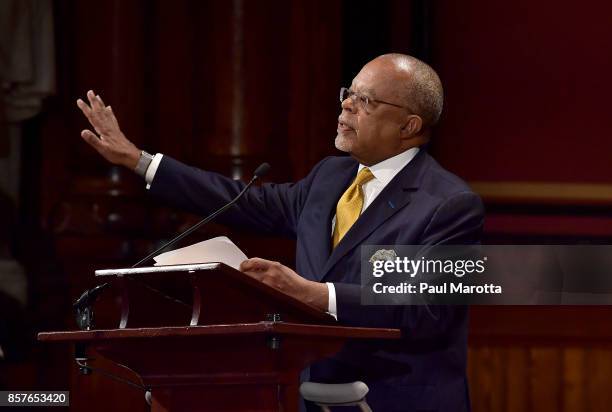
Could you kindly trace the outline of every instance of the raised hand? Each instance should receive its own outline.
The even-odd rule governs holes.
[[[88,104],[81,99],[77,99],[77,105],[86,117],[94,129],[96,133],[86,129],[81,132],[81,137],[108,161],[114,164],[121,165],[133,169],[137,166],[141,151],[122,133],[117,120],[110,106],[105,106],[100,96],[89,90],[87,93]]]

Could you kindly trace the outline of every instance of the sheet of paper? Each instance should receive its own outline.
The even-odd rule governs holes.
[[[220,236],[178,249],[163,253],[155,257],[155,266],[185,264],[216,262],[224,263],[236,269],[238,269],[241,262],[248,258],[230,239],[224,236]]]

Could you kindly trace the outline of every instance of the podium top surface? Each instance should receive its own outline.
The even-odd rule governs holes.
[[[180,327],[137,328],[95,330],[87,331],[74,331],[42,332],[38,334],[38,340],[42,341],[69,342],[82,342],[103,340],[161,338],[169,338],[223,335],[281,335],[331,337],[366,339],[398,339],[402,336],[400,329],[372,328],[314,325],[279,322],[265,322],[224,325],[216,325]]]
[[[134,275],[155,273],[176,272],[193,272],[199,270],[206,270],[218,268],[222,265],[218,262],[211,262],[209,263],[188,264],[174,265],[169,265],[145,267],[129,268],[107,269],[96,270],[94,275],[98,277],[109,276],[113,276]]]

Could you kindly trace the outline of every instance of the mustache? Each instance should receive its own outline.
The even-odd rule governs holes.
[[[345,118],[341,117],[338,118],[338,123],[339,123],[344,126],[346,126],[354,130],[356,129],[354,125],[350,122],[348,122]]]

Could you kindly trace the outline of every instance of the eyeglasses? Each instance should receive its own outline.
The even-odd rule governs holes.
[[[410,108],[393,103],[385,101],[373,99],[363,94],[356,92],[344,87],[340,88],[340,103],[349,98],[352,100],[353,104],[359,103],[363,109],[367,112],[369,112],[371,108],[369,106],[371,102],[380,103],[406,109],[412,112]]]

